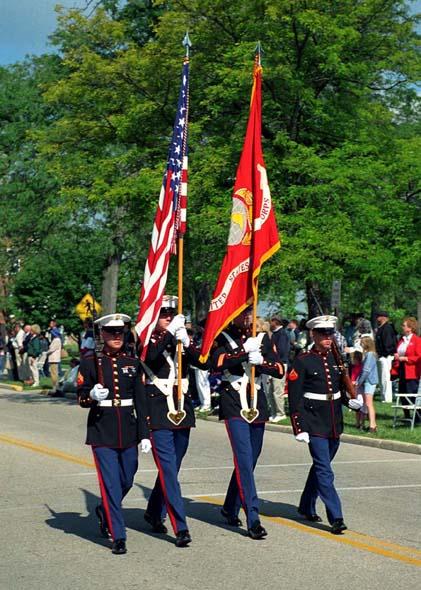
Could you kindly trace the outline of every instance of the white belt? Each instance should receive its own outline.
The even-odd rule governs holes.
[[[98,405],[102,407],[112,407],[129,406],[133,406],[133,399],[123,399],[115,398],[111,400],[103,400],[98,402]]]
[[[338,392],[331,394],[321,394],[309,392],[305,392],[304,395],[305,398],[323,401],[329,401],[333,400],[340,399],[342,393]]]

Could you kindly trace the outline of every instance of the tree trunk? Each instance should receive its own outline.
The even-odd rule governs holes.
[[[421,299],[418,299],[417,304],[417,315],[418,323],[420,322],[421,318]],[[418,335],[420,335],[421,331],[419,327],[418,331]]]
[[[103,272],[102,293],[101,301],[102,309],[102,315],[104,315],[116,312],[119,270],[121,261],[121,255],[117,253],[109,256],[108,261],[108,265]]]
[[[206,281],[200,285],[196,295],[195,309],[196,313],[196,321],[200,322],[201,321],[206,318],[209,310],[210,300],[210,296],[209,285]]]

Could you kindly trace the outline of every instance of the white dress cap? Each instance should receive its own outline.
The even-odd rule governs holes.
[[[311,319],[306,322],[306,327],[311,330],[318,329],[336,329],[336,323],[338,318],[336,316],[328,315],[323,316],[318,316]]]
[[[164,295],[162,299],[161,309],[162,308],[167,308],[176,309],[178,304],[178,298],[177,296],[169,295]]]
[[[109,314],[101,317],[96,320],[94,324],[99,324],[100,328],[109,327],[123,327],[125,323],[130,322],[131,318],[125,314],[119,314]]]

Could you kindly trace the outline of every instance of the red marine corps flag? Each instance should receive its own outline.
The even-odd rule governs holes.
[[[263,156],[261,142],[261,89],[262,71],[259,54],[257,55],[254,70],[254,79],[248,124],[242,153],[237,171],[233,195],[230,229],[227,250],[210,306],[204,333],[200,360],[206,360],[215,338],[241,311],[257,299],[257,282],[262,264],[278,250],[280,245]]]

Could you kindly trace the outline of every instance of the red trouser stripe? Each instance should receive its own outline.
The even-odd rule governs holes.
[[[243,490],[242,486],[241,481],[240,471],[236,456],[235,450],[229,428],[229,424],[228,420],[224,420],[225,424],[228,435],[232,449],[233,453],[233,457],[235,469],[236,478],[239,491],[240,498],[244,511],[247,516],[247,509]]]
[[[178,530],[175,517],[171,507],[169,501],[165,484],[165,480],[164,471],[161,465],[158,454],[157,450],[156,450],[152,431],[150,434],[152,445],[152,450],[154,458],[156,464],[164,498],[170,520],[175,534],[177,534]]]
[[[107,493],[100,468],[99,462],[95,454],[94,448],[92,446],[92,450],[98,478],[101,496],[107,522],[109,530],[114,541],[115,540],[111,517],[108,500]]]

